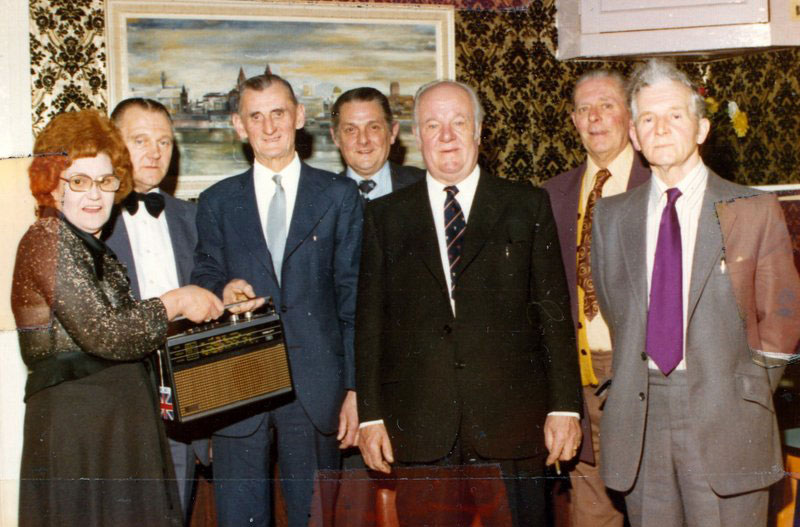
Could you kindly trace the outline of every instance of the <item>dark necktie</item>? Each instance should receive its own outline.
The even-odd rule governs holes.
[[[131,215],[135,215],[139,209],[139,202],[143,200],[146,209],[149,214],[155,218],[159,217],[165,206],[164,196],[158,192],[142,193],[132,191],[125,199],[122,204]]]
[[[363,198],[367,201],[369,201],[368,194],[375,188],[376,182],[370,179],[366,179],[359,182],[358,185],[359,190]]]
[[[583,304],[583,311],[586,319],[590,321],[598,314],[599,310],[591,274],[591,237],[594,204],[602,197],[602,187],[612,175],[607,169],[601,169],[596,174],[594,186],[589,194],[585,208],[581,231],[581,241],[577,249],[577,285],[584,291]]]
[[[683,316],[682,301],[683,297],[681,232],[675,203],[682,193],[676,188],[667,189],[667,204],[663,211],[660,223],[652,274],[649,307],[647,320],[646,349],[648,354],[664,374],[668,375],[680,362],[683,356]]]
[[[447,192],[447,197],[445,201],[444,210],[445,230],[447,245],[447,250],[451,280],[451,295],[456,286],[456,271],[457,265],[460,259],[463,243],[463,236],[466,226],[464,215],[459,203],[455,197],[458,192],[457,186],[448,186],[443,189]]]

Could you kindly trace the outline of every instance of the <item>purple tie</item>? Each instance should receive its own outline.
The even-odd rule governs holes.
[[[661,218],[652,274],[649,308],[647,322],[646,351],[664,374],[669,375],[680,362],[683,356],[682,259],[681,233],[675,203],[682,193],[676,188],[667,189],[667,202]]]

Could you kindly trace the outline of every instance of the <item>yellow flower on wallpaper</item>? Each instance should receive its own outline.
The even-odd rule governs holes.
[[[743,111],[739,111],[734,114],[731,120],[732,124],[737,136],[741,138],[746,136],[749,127],[747,115]]]
[[[709,115],[713,115],[718,111],[719,107],[719,102],[711,96],[705,98],[706,108]]]
[[[746,135],[749,127],[747,115],[741,111],[735,101],[728,101],[727,111],[737,137],[741,138]]]

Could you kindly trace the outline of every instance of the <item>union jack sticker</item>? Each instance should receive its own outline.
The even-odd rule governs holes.
[[[170,387],[166,386],[159,386],[160,396],[160,411],[162,419],[170,421],[174,421],[174,406],[172,400],[172,392]]]

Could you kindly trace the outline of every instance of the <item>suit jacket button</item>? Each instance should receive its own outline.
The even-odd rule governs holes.
[[[640,401],[644,401],[645,399],[645,394],[642,392],[641,391],[638,395]]]
[[[641,354],[641,358],[643,361],[647,361],[648,359],[647,353],[646,352],[642,352]]]
[[[445,326],[444,324],[443,330],[445,334],[451,334],[452,332],[452,328],[450,325],[446,324]]]
[[[286,313],[288,310],[287,306],[283,305],[281,305],[280,309],[282,313]]]
[[[466,365],[463,361],[456,361],[454,364],[455,368],[458,369],[463,369],[467,366]]]

